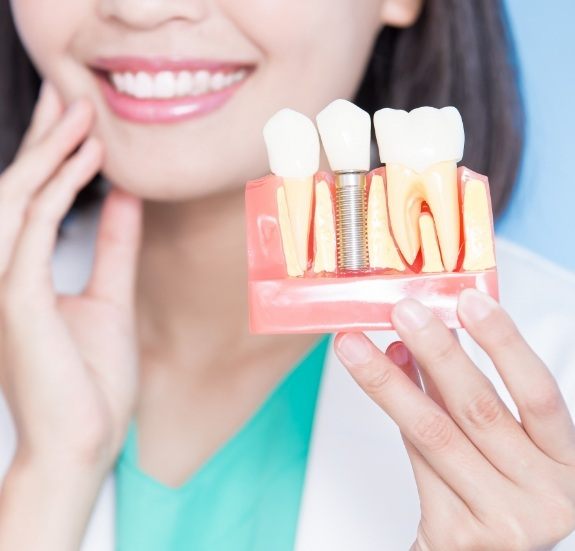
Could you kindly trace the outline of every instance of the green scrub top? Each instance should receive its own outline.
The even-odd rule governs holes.
[[[254,414],[233,437],[229,440],[180,487],[169,487],[147,475],[138,466],[137,438],[136,427],[132,425],[116,467],[116,550],[124,551],[291,551],[294,545],[317,396],[329,339],[325,335],[278,385]]]

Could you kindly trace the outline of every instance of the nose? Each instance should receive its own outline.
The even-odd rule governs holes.
[[[200,21],[207,16],[207,0],[99,0],[99,10],[102,17],[115,20],[127,26],[142,30],[152,29],[172,20]]]

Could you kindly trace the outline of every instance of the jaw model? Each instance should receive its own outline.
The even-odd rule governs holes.
[[[416,298],[428,306],[450,327],[460,327],[456,312],[458,295],[464,288],[476,288],[498,298],[493,236],[493,224],[488,183],[485,177],[457,165],[463,154],[464,134],[460,115],[454,107],[436,109],[425,107],[409,112],[384,109],[376,113],[374,120],[381,161],[387,165],[367,173],[363,213],[353,213],[353,220],[342,220],[336,189],[338,175],[319,171],[319,140],[311,119],[290,110],[282,110],[269,120],[264,133],[273,174],[248,183],[246,189],[246,213],[249,280],[250,330],[254,333],[322,333],[345,330],[392,329],[390,318],[392,307],[405,297]],[[338,264],[338,226],[343,223],[366,224],[369,266],[360,272],[346,270]],[[330,150],[330,164],[337,167],[338,161]],[[322,127],[322,141],[330,143]],[[350,154],[342,149],[342,159]]]

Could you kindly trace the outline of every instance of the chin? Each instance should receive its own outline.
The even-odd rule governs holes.
[[[243,193],[244,182],[252,177],[253,171],[223,171],[216,168],[222,164],[215,161],[207,166],[203,163],[201,165],[182,159],[179,163],[177,159],[165,163],[161,155],[148,156],[142,155],[135,157],[132,162],[124,157],[108,156],[102,171],[106,180],[126,191],[145,200],[167,202],[181,202],[199,200],[224,193]]]

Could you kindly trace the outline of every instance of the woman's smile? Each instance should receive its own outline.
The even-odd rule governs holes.
[[[226,103],[244,83],[254,70],[254,64],[226,61],[137,57],[110,57],[99,59],[92,65],[109,108],[119,117],[138,123],[169,123],[202,116],[212,112]]]

